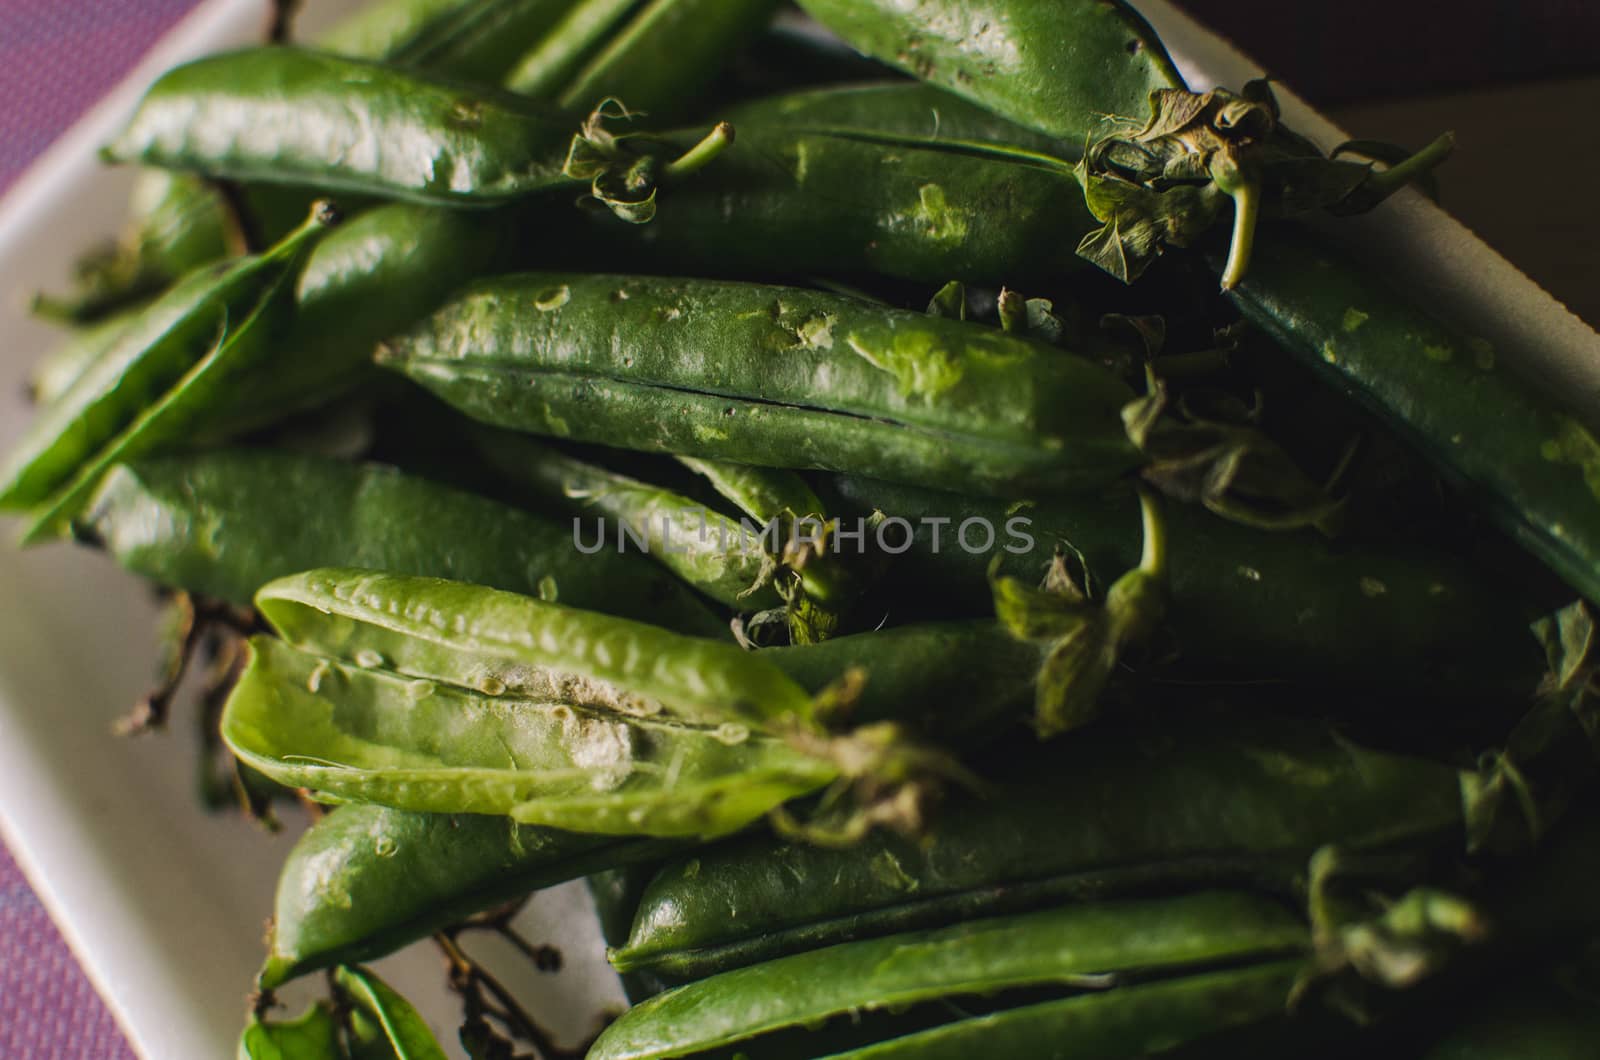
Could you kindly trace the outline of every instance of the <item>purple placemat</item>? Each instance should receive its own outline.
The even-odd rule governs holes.
[[[150,46],[198,1],[187,0],[0,0],[0,161],[0,193],[4,192],[41,152],[126,75]],[[134,1053],[7,850],[0,846],[0,1058],[18,1060],[132,1060]]]
[[[24,168],[91,105],[118,83],[151,45],[184,14],[197,5],[193,0],[0,0],[0,139],[0,192],[4,191]]]

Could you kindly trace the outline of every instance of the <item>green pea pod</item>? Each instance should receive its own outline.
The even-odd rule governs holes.
[[[592,57],[608,36],[621,28],[630,12],[638,6],[638,0],[579,0],[549,32],[520,58],[506,76],[505,83],[510,90],[534,98],[555,99],[588,58]]]
[[[342,996],[351,1003],[350,1020],[352,1037],[358,1055],[375,1059],[391,1057],[395,1060],[446,1060],[446,1055],[423,1019],[413,1006],[369,970],[362,967],[341,967],[334,973],[334,981]]]
[[[1004,992],[1032,988],[1056,991],[1121,990],[1121,972],[1168,979],[1208,966],[1286,958],[1309,951],[1307,927],[1276,902],[1239,893],[1208,892],[1176,898],[1082,904],[1012,917],[981,920],[936,930],[842,944],[726,972],[667,992],[636,1006],[606,1029],[589,1053],[590,1060],[630,1060],[717,1055],[726,1048],[760,1051],[763,1041],[783,1032],[814,1029],[848,1016],[853,1026],[826,1043],[830,1052],[841,1047],[838,1038],[855,1038],[861,1047],[894,1033],[894,1015],[919,1007],[980,995],[1005,1008]],[[961,1019],[955,1006],[946,1015],[922,1018],[955,1024]]]
[[[727,607],[743,610],[779,607],[782,603],[771,583],[776,566],[761,527],[739,522],[688,497],[575,458],[516,434],[482,431],[474,435],[476,450],[498,471],[531,492],[535,500],[573,513],[574,535],[586,541],[614,541],[620,551],[632,547],[645,552],[692,587]]]
[[[532,596],[551,588],[568,604],[651,621],[687,632],[718,637],[727,626],[686,590],[643,558],[606,551],[585,556],[576,551],[567,527],[380,465],[351,463],[273,450],[217,450],[136,461],[113,469],[73,527],[79,537],[103,545],[122,566],[162,584],[248,606],[261,587],[276,578],[317,567],[360,566],[402,574],[447,577]]]
[[[742,512],[764,524],[786,512],[801,514],[820,515],[824,510],[820,500],[801,476],[780,470],[728,462],[680,456],[678,462],[703,477],[719,495],[733,504]]]
[[[500,817],[408,813],[377,806],[354,804],[336,807],[304,833],[287,856],[278,882],[268,956],[258,979],[258,988],[270,990],[309,972],[337,965],[377,959],[462,919],[528,893],[608,867],[660,856],[672,847],[649,840],[615,840],[517,824]]]
[[[352,661],[381,658],[383,667],[405,676],[495,695],[563,701],[644,717],[663,714],[685,722],[708,725],[804,726],[810,723],[811,696],[765,659],[728,643],[686,637],[661,628],[471,584],[372,571],[335,569],[313,571],[276,580],[258,591],[255,605],[275,630],[298,649]]]
[[[1245,883],[1291,890],[1312,851],[1331,842],[1354,848],[1439,839],[1462,845],[1461,780],[1456,770],[1425,760],[1356,747],[1317,724],[1261,717],[1248,722],[1197,710],[1182,715],[1108,720],[1050,748],[1045,760],[1011,766],[1014,777],[982,799],[948,804],[919,843],[877,833],[849,850],[825,849],[754,837],[680,858],[666,866],[645,893],[628,945],[611,954],[618,970],[653,970],[676,978],[693,977],[817,946],[1052,904],[1067,898],[1102,897],[1138,887]]]
[[[1591,601],[1600,601],[1600,444],[1585,425],[1518,379],[1487,343],[1458,333],[1434,320],[1392,285],[1304,233],[1288,231],[1263,234],[1252,273],[1232,295],[1242,311],[1306,364],[1384,419],[1422,451],[1446,477],[1467,492],[1499,526]]]
[[[465,79],[482,84],[498,83],[532,41],[540,39],[573,5],[574,0],[400,0],[360,10],[318,38],[317,49],[343,56],[384,60],[395,66],[426,71],[439,76]]]
[[[339,1020],[330,1004],[321,1001],[295,1020],[275,1021],[253,1018],[241,1037],[238,1052],[238,1060],[342,1060],[346,1055],[341,1041]]]
[[[0,507],[19,508],[44,502],[143,412],[230,341],[235,341],[299,265],[326,221],[313,217],[301,230],[266,254],[193,274],[140,314],[52,406],[42,411],[8,456],[0,475]]]
[[[1526,631],[1540,607],[1511,585],[1438,551],[1372,542],[1332,545],[1313,533],[1262,532],[1215,516],[1193,505],[1167,505],[1165,511],[1169,556],[1167,627],[1179,653],[1171,671],[1208,672],[1219,667],[1243,677],[1289,679],[1317,687],[1332,685],[1404,691],[1420,710],[1419,692],[1459,707],[1464,701],[1491,707],[1500,718],[1525,706],[1546,670],[1537,642]],[[900,593],[952,613],[991,612],[990,565],[1000,560],[999,573],[1037,581],[1058,551],[1085,566],[1088,584],[1097,595],[1139,559],[1139,505],[1133,490],[1008,504],[841,475],[830,482],[838,510],[885,514],[885,537],[910,543],[887,574]]]
[[[211,305],[210,321],[216,329],[211,345],[168,387],[158,394],[114,435],[77,466],[72,475],[41,507],[24,533],[23,544],[32,544],[63,534],[106,472],[118,463],[164,449],[184,446],[213,428],[214,412],[221,398],[272,354],[272,339],[281,332],[293,310],[287,289],[293,275],[293,268],[283,270],[239,319],[231,316],[226,305]],[[284,244],[297,250],[298,260],[325,222],[320,207],[317,216]],[[188,346],[183,330],[175,328],[155,344],[166,354],[173,344]],[[91,388],[98,380],[98,367],[73,386]]]
[[[1124,431],[1120,411],[1132,395],[1120,380],[1091,362],[979,325],[865,305],[852,299],[794,288],[600,275],[526,274],[473,285],[419,327],[385,345],[379,362],[411,376],[466,414],[495,425],[619,446],[779,467],[850,469],[891,478],[1002,494],[1019,488],[1082,489],[1106,484],[1139,464],[1140,455]]]
[[[107,254],[95,254],[80,264],[79,290],[68,299],[41,298],[41,309],[73,319],[95,319],[134,298],[158,292],[183,273],[236,252],[238,219],[221,191],[196,174],[151,169],[139,173],[130,202],[131,220],[123,236]],[[493,85],[518,53],[560,15],[572,0],[391,0],[365,7],[318,38],[317,48],[344,57],[378,60],[443,76],[458,76]],[[254,185],[238,188],[251,234],[267,242],[281,237],[302,218],[312,196],[303,188]]]
[[[91,251],[75,264],[75,290],[66,296],[36,295],[31,309],[40,316],[83,323],[98,321],[134,303],[153,297],[193,270],[240,253],[246,241],[269,246],[297,228],[316,197],[308,188],[275,186],[238,187],[238,205],[247,233],[224,191],[192,174],[146,169],[137,174],[129,201],[130,223],[115,243]],[[345,208],[357,205],[341,200]]]
[[[1100,132],[1106,115],[1141,115],[1147,112],[1151,92],[1182,82],[1165,49],[1148,24],[1127,4],[1102,0],[1053,0],[1049,4],[1017,0],[992,0],[978,9],[934,0],[907,3],[892,0],[801,0],[801,7],[854,48],[1057,139],[1080,146]]]
[[[724,112],[739,125],[765,130],[789,128],[856,136],[869,140],[875,137],[895,137],[955,147],[1002,143],[1018,150],[1019,159],[1033,152],[1053,157],[1076,146],[999,117],[990,109],[973,103],[938,86],[922,82],[897,80],[888,82],[835,85],[796,91],[740,104]]]
[[[280,419],[287,414],[321,404],[373,374],[371,352],[383,338],[408,325],[439,304],[459,285],[504,266],[511,256],[514,233],[500,212],[435,210],[409,203],[392,203],[365,210],[323,239],[307,258],[296,289],[294,318],[286,333],[276,341],[272,359],[220,401],[215,418],[231,433]]]
[[[972,283],[1019,286],[1051,279],[1085,266],[1074,250],[1078,237],[1099,225],[1087,208],[1068,153],[1053,149],[1054,142],[927,86],[896,84],[774,98],[734,109],[739,143],[694,181],[675,190],[672,209],[661,212],[646,230],[578,216],[568,220],[601,269],[622,257],[664,270],[730,274],[810,272],[821,275],[885,275],[938,285],[956,277]],[[997,209],[1017,221],[993,224]],[[693,138],[680,134],[671,141],[682,148]]]
[[[654,124],[686,115],[706,92],[730,55],[734,54],[770,20],[778,5],[776,0],[649,0],[587,63],[567,77],[556,101],[567,110],[586,112],[605,98],[617,98],[634,110],[643,110]]]
[[[976,742],[1019,726],[1032,706],[1034,684],[1044,657],[1038,646],[1016,639],[994,621],[936,623],[924,622],[831,638],[825,641],[764,649],[759,654],[813,694],[824,694],[850,672],[860,675],[861,683],[843,709],[849,722],[859,725],[887,721],[905,724],[935,740]]]
[[[572,184],[562,171],[575,129],[570,116],[529,100],[392,69],[378,64],[292,48],[255,48],[199,59],[168,72],[151,88],[125,129],[105,151],[106,160],[204,172],[233,179],[296,184],[446,205],[487,205],[536,191]]]
[[[64,395],[83,373],[113,345],[140,316],[143,306],[123,310],[72,332],[67,339],[34,365],[28,380],[28,394],[35,405],[46,406],[53,404]]]
[[[1196,1042],[1204,1056],[1207,1037],[1271,1020],[1282,1013],[1298,976],[1305,970],[1303,961],[1281,961],[1062,999],[965,1020],[858,1049],[833,1054],[828,1060],[959,1060],[982,1054],[1037,1057],[1041,1060],[1127,1060],[1172,1052]]]
[[[660,716],[644,717],[585,702],[585,697],[487,695],[300,652],[270,637],[253,639],[251,660],[226,704],[221,725],[222,737],[241,761],[286,786],[307,788],[334,799],[373,802],[415,812],[505,815],[518,822],[594,834],[671,837],[716,836],[738,830],[787,800],[823,787],[838,776],[829,764],[744,728],[694,726]],[[619,635],[609,645],[626,654],[631,644]]]

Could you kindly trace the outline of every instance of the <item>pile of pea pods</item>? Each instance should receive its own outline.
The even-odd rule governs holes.
[[[240,984],[244,1058],[444,1057],[426,1020],[364,964],[415,943],[443,950],[469,1057],[1035,1058],[1392,1056],[1555,1059],[1599,1056],[1600,710],[1591,691],[1600,583],[1600,444],[1579,410],[1520,381],[1506,356],[1328,244],[1308,216],[1366,211],[1407,184],[1430,192],[1449,137],[1412,152],[1363,142],[1328,151],[1287,128],[1265,81],[1194,94],[1136,10],[1114,0],[799,0],[378,0],[332,32],[202,58],[163,75],[103,156],[140,172],[126,232],[36,305],[71,332],[34,373],[35,420],[0,466],[0,507],[23,514],[25,543],[68,538],[104,552],[172,597],[171,658],[129,727],[167,724],[181,675],[204,664],[205,793],[262,818],[312,817],[284,865],[259,980]],[[546,961],[508,922],[530,893],[583,878],[632,1003],[580,1044],[556,1042],[460,942],[467,928],[498,931]],[[274,991],[320,972],[328,997],[295,1017]]]

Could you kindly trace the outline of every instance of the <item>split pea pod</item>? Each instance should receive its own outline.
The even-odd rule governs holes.
[[[300,261],[316,228],[308,228],[298,239],[282,244],[271,253],[195,273],[139,314],[80,373],[59,399],[41,412],[8,455],[0,477],[0,507],[20,508],[43,503],[149,404],[157,399],[207,354],[218,341],[255,313]]]
[[[1141,981],[1178,979],[1217,966],[1283,962],[1309,952],[1307,927],[1282,906],[1268,899],[1238,893],[1204,892],[1184,897],[1091,903],[837,945],[730,971],[661,994],[638,1005],[608,1027],[592,1048],[589,1060],[634,1060],[721,1055],[729,1048],[753,1051],[797,1039],[810,1047],[808,1055],[860,1049],[940,1026],[953,1030],[965,1022],[959,1000],[982,994],[995,1020],[1028,1007],[1007,992],[1029,990],[1064,996],[1103,996],[1140,988],[1123,983],[1128,972]],[[1072,1037],[1061,1044],[1079,1050],[1083,1043]],[[1032,1049],[1012,1055],[1041,1055]]]
[[[662,715],[704,725],[804,725],[810,722],[811,696],[758,653],[745,652],[732,644],[684,636],[663,628],[469,584],[379,572],[335,569],[310,572],[277,580],[258,591],[255,604],[275,630],[298,649],[347,660],[382,659],[384,668],[411,678],[479,691],[490,696],[548,697],[551,703],[575,695],[579,704],[647,718]]]
[[[139,316],[141,305],[115,313],[75,330],[62,342],[33,366],[27,384],[28,397],[36,405],[43,406],[52,404],[70,389],[71,385],[116,341]]]
[[[1380,542],[1332,544],[1311,533],[1264,532],[1223,519],[1193,505],[1166,506],[1169,563],[1166,623],[1179,654],[1175,671],[1221,669],[1244,677],[1290,679],[1314,686],[1380,685],[1515,712],[1528,702],[1547,667],[1529,627],[1541,607],[1489,573],[1440,552]],[[838,476],[829,483],[841,511],[882,512],[886,535],[908,544],[887,574],[898,589],[949,613],[988,613],[993,608],[989,565],[998,558],[1001,572],[1036,582],[1059,550],[1073,568],[1080,559],[1096,593],[1139,560],[1139,505],[1132,489],[1008,504],[851,476]]]
[[[566,526],[381,465],[352,463],[276,450],[224,449],[140,460],[113,469],[73,527],[79,537],[104,547],[124,568],[169,586],[249,606],[259,588],[277,578],[318,567],[353,566],[468,582],[534,597],[549,589],[568,604],[654,622],[685,632],[720,637],[727,626],[676,581],[641,557],[604,551],[582,556]]]
[[[184,444],[209,425],[215,404],[272,353],[272,340],[284,330],[293,305],[288,287],[312,242],[337,216],[327,204],[319,204],[309,221],[264,258],[279,264],[262,277],[249,261],[229,269],[175,317],[170,327],[146,346],[132,329],[122,336],[33,427],[11,466],[16,470],[7,493],[11,503],[25,503],[41,485],[52,490],[23,535],[27,545],[64,533],[105,472],[116,463]]]
[[[476,691],[378,668],[385,659],[364,654],[356,665],[296,650],[273,637],[254,638],[250,661],[225,706],[221,735],[238,759],[278,782],[336,800],[363,801],[417,812],[501,815],[521,823],[598,834],[668,837],[716,836],[740,829],[784,802],[828,785],[838,774],[830,764],[746,727],[695,725],[664,714],[646,715],[617,708],[618,687],[599,681],[568,689],[550,689],[547,679],[531,692]],[[595,648],[628,651],[633,645],[619,635]],[[408,608],[426,607],[426,596],[410,596]],[[505,670],[508,689],[521,675]]]
[[[443,211],[409,203],[388,203],[360,212],[322,240],[308,257],[296,285],[293,318],[284,334],[274,341],[273,357],[219,400],[213,411],[216,426],[210,437],[231,435],[328,401],[372,374],[371,352],[382,338],[412,323],[465,282],[507,266],[516,257],[515,232],[500,211]]]
[[[414,814],[371,805],[351,804],[334,808],[302,835],[286,858],[278,880],[267,960],[258,978],[258,987],[271,990],[294,978],[326,967],[376,959],[471,915],[530,892],[610,867],[661,855],[672,847],[652,840],[615,840],[517,824],[499,816]]]
[[[612,952],[613,963],[621,971],[650,970],[679,980],[834,943],[1156,886],[1167,888],[1246,884],[1292,892],[1312,851],[1330,842],[1358,848],[1398,843],[1462,843],[1461,774],[1443,764],[1357,747],[1317,724],[1264,717],[1242,720],[1197,710],[1193,715],[1106,721],[1050,748],[1047,759],[1011,766],[1013,777],[983,798],[947,804],[919,842],[876,833],[848,850],[825,849],[758,837],[740,839],[670,861],[646,890],[628,945]]]
[[[1054,348],[974,324],[866,305],[850,298],[799,289],[711,281],[544,273],[513,276],[472,285],[421,325],[385,344],[379,363],[402,372],[468,415],[493,425],[617,446],[778,467],[850,470],[906,481],[1004,495],[1018,489],[1061,490],[1101,487],[1138,466],[1142,457],[1125,433],[1120,411],[1133,395],[1115,375],[1084,359],[1062,356]]]

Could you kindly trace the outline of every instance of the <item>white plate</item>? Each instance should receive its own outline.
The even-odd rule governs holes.
[[[149,688],[157,655],[154,604],[149,589],[96,553],[63,544],[18,552],[15,521],[0,521],[0,833],[139,1054],[149,1060],[214,1060],[235,1055],[279,867],[300,825],[296,811],[285,811],[286,835],[268,836],[232,815],[208,816],[199,811],[194,780],[195,728],[187,712],[176,715],[169,733],[130,741],[113,737],[110,726]],[[39,159],[0,204],[0,448],[15,441],[30,414],[21,396],[28,367],[60,338],[57,329],[29,317],[25,306],[32,291],[65,289],[73,259],[84,247],[118,230],[130,184],[128,172],[105,168],[95,157],[157,74],[185,58],[254,39],[265,20],[262,0],[208,0],[172,31],[129,78]],[[531,939],[559,944],[567,960],[561,975],[539,975],[487,938],[473,948],[554,1032],[577,1036],[602,1006],[623,1004],[620,988],[604,961],[590,903],[580,883],[539,895],[518,923]],[[375,965],[388,981],[418,1004],[455,1056],[459,1008],[444,990],[442,964],[430,946],[420,946]],[[355,0],[325,0],[307,6],[306,31],[356,6]],[[308,995],[285,994],[295,1011]]]
[[[179,717],[168,735],[129,742],[111,737],[109,725],[147,689],[155,656],[154,611],[147,589],[95,554],[61,545],[21,553],[0,544],[0,831],[139,1054],[154,1060],[208,1060],[233,1055],[279,865],[293,837],[263,835],[231,817],[206,817],[195,808],[192,727]],[[172,32],[129,79],[44,155],[0,205],[0,447],[16,439],[28,413],[19,396],[28,366],[57,340],[56,331],[27,317],[26,295],[37,288],[64,288],[72,259],[86,245],[117,230],[126,199],[128,174],[103,168],[94,157],[155,75],[184,57],[252,39],[263,22],[260,0],[209,0]],[[1337,234],[1372,263],[1426,287],[1441,308],[1546,381],[1600,406],[1600,338],[1461,226],[1413,193],[1403,193],[1368,218],[1343,222]],[[522,923],[533,936],[563,945],[569,966],[561,976],[519,979],[515,985],[531,1007],[571,1031],[621,994],[602,962],[582,891],[571,884],[537,899]],[[1161,0],[1141,2],[1193,85],[1240,84],[1258,68]],[[439,962],[425,946],[380,963],[381,972],[422,1006],[443,1041],[453,1046],[456,1009],[442,988]],[[1328,145],[1344,137],[1293,97],[1285,99],[1290,123]],[[352,0],[306,5],[319,22],[355,5]]]

